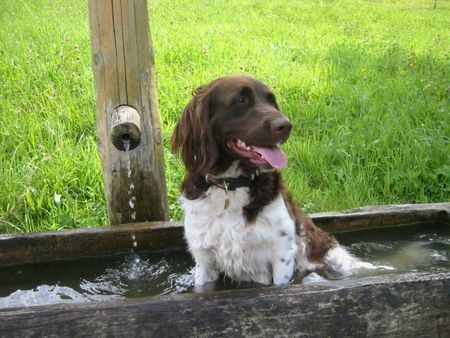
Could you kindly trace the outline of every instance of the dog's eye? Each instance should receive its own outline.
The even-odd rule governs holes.
[[[248,98],[245,96],[240,96],[238,100],[240,103],[248,103]]]
[[[275,95],[271,93],[268,93],[267,96],[267,100],[271,103],[275,105],[277,105]]]

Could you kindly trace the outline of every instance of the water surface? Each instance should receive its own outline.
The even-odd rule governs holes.
[[[70,302],[101,301],[115,299],[133,298],[189,292],[193,290],[193,261],[188,253],[180,250],[162,253],[143,253],[90,258],[66,261],[34,264],[26,264],[9,267],[0,268],[0,308]],[[450,226],[425,226],[421,225],[346,233],[336,235],[339,241],[354,255],[377,266],[376,270],[361,271],[360,275],[386,274],[412,272],[450,272]],[[217,288],[222,289],[256,287],[248,283],[236,283],[226,278],[220,278]],[[305,278],[295,277],[293,283],[302,283],[306,284],[328,282],[334,282],[315,274],[311,274]]]

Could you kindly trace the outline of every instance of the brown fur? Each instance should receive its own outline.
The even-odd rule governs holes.
[[[283,187],[282,192],[285,203],[292,218],[295,221],[297,236],[305,236],[306,243],[308,244],[307,249],[308,260],[315,262],[320,262],[326,253],[337,244],[337,240],[335,238],[316,226],[314,224],[311,218],[306,215],[300,210],[290,194],[284,186]]]
[[[171,143],[174,150],[179,151],[188,173],[193,177],[197,176],[208,171],[215,166],[219,155],[218,149],[209,123],[211,103],[211,87],[205,88],[200,87],[196,89],[194,97],[185,108],[181,118],[177,124],[172,137]]]
[[[184,163],[187,171],[181,190],[188,199],[197,199],[203,196],[210,186],[205,179],[205,174],[219,174],[228,168],[234,160],[240,160],[241,167],[245,173],[249,175],[257,169],[246,159],[238,158],[227,148],[226,141],[230,136],[244,140],[249,144],[268,147],[286,140],[291,130],[278,131],[270,124],[276,120],[284,117],[280,112],[274,95],[267,87],[257,80],[246,77],[230,77],[217,79],[206,86],[197,89],[193,98],[186,107],[181,118],[177,124],[171,142],[174,152],[179,152]],[[277,171],[263,173],[257,176],[249,187],[250,201],[247,205],[243,206],[243,213],[251,225],[262,209],[269,204],[281,193],[291,216],[295,221],[298,236],[306,236],[308,246],[308,257],[311,261],[320,262],[328,250],[337,244],[336,239],[315,226],[311,219],[301,212],[285,188],[281,176]]]
[[[243,207],[244,213],[249,223],[252,223],[256,218],[259,213],[262,209],[276,198],[279,194],[282,180],[280,175],[277,171],[272,173],[267,173],[261,174],[255,178],[253,184],[249,187],[250,191],[250,203]]]

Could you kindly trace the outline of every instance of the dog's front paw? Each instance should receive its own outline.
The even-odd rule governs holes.
[[[210,281],[212,282],[207,282],[203,284],[197,284],[197,282],[194,286],[194,292],[198,293],[209,292],[214,291],[216,288],[216,281]]]
[[[195,286],[201,286],[206,284],[215,282],[218,278],[218,271],[205,265],[198,263],[197,262],[195,269]]]
[[[273,284],[276,285],[283,285],[288,284],[291,280],[293,275],[294,269],[294,261],[293,257],[289,257],[287,258],[282,258],[277,261],[273,263]]]

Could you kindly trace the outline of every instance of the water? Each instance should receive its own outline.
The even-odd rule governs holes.
[[[450,272],[450,227],[440,226],[433,226],[424,231],[424,226],[418,226],[398,227],[380,230],[370,230],[362,232],[344,234],[337,236],[341,243],[346,246],[349,251],[356,256],[381,268],[374,273],[378,274],[390,271],[397,273],[416,272],[429,272],[433,273],[444,272]]]
[[[164,254],[160,253],[119,255],[92,259],[82,259],[70,261],[44,263],[31,265],[29,264],[0,269],[0,308],[70,302],[104,301],[114,299],[134,298],[146,296],[162,295],[186,292],[192,290],[193,278],[193,261],[187,253],[178,251]]]
[[[174,251],[163,253],[137,253],[138,244],[133,233],[131,237],[131,254],[47,263],[19,265],[11,267],[0,268],[0,308],[70,302],[104,301],[114,299],[134,298],[190,292],[193,290],[193,280],[194,264],[189,254],[183,251]],[[365,271],[361,275],[378,275],[411,272],[450,272],[450,227],[425,226],[409,226],[388,229],[349,233],[336,235],[337,239],[354,254],[363,260],[379,266],[379,269]],[[237,283],[225,278],[219,278],[217,289],[228,289],[256,287],[250,283]],[[325,282],[334,283],[316,274],[311,274],[305,278],[295,277],[294,283],[311,284]]]
[[[130,214],[131,220],[135,220],[136,218],[136,213],[135,208],[136,198],[133,194],[135,187],[133,183],[131,178],[132,172],[130,155],[130,151],[131,141],[130,139],[125,137],[126,138],[122,138],[122,140],[126,155],[127,167],[127,175],[129,183],[128,188],[128,199],[129,197],[128,203],[130,210]]]

